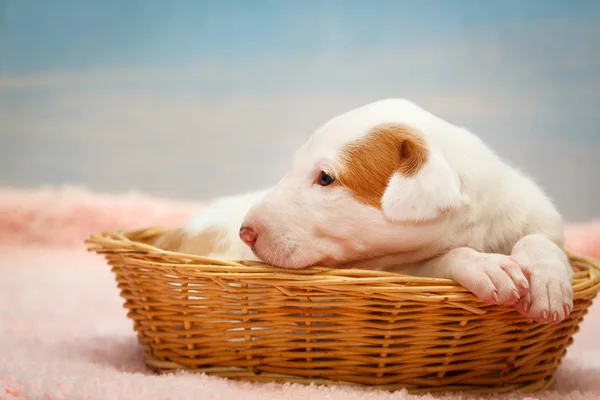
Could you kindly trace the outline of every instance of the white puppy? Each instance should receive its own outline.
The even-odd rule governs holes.
[[[273,189],[217,200],[186,224],[183,228],[166,235],[162,242],[163,247],[192,253],[238,259],[259,259],[271,265],[294,269],[316,265],[384,269],[415,275],[453,279],[489,304],[516,305],[520,313],[540,322],[557,323],[569,315],[573,307],[570,264],[563,250],[563,230],[561,217],[551,202],[533,181],[505,163],[478,138],[466,129],[450,124],[406,100],[391,99],[375,102],[340,115],[319,128],[295,155],[291,169]]]

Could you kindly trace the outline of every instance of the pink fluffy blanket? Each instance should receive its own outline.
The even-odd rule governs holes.
[[[152,225],[174,225],[184,220],[198,205],[157,199],[139,195],[104,196],[79,189],[49,189],[23,190],[0,189],[0,399],[237,399],[344,399],[435,399],[441,397],[452,399],[479,398],[463,394],[412,396],[401,390],[393,393],[362,388],[305,386],[293,384],[258,384],[232,381],[203,375],[179,374],[156,376],[146,369],[130,322],[126,317],[112,274],[102,258],[86,251],[82,242],[90,233],[121,228],[134,228]],[[493,397],[504,399],[600,399],[600,342],[596,339],[600,328],[600,307],[596,303],[559,369],[556,386],[552,390],[525,396],[516,393]],[[591,253],[599,241],[600,225],[574,226],[570,234],[572,248]]]

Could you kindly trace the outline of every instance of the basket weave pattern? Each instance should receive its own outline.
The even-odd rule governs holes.
[[[462,287],[449,280],[415,277],[379,271],[318,268],[291,272],[252,262],[236,262],[163,251],[147,244],[161,231],[160,227],[136,231],[121,231],[92,236],[87,242],[90,250],[105,255],[114,273],[140,342],[144,346],[146,363],[158,372],[182,369],[225,377],[269,381],[366,384],[389,389],[405,388],[412,392],[458,390],[493,392],[544,390],[553,383],[557,367],[600,287],[600,265],[594,260],[569,254],[575,273],[573,283],[575,298],[574,309],[569,318],[557,325],[539,324],[518,314],[512,307],[487,306]]]

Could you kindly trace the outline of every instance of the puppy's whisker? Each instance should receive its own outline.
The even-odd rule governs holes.
[[[279,252],[281,245],[281,243],[277,243],[277,246],[273,254],[273,259],[275,264],[279,264],[276,261],[279,257],[280,252]]]
[[[300,252],[300,255],[305,262],[308,260],[308,256],[307,258],[306,254],[302,248],[303,247],[298,246],[295,248],[296,252]]]
[[[268,256],[268,257],[271,261],[270,260],[270,264],[274,264],[274,261],[276,257],[276,253],[277,251],[276,247],[277,247],[275,243],[271,246],[270,245],[270,250]]]
[[[292,261],[294,265],[297,265],[294,255],[293,256],[294,251],[290,250],[288,250],[288,256]]]

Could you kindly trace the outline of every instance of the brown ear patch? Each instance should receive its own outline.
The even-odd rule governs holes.
[[[427,160],[429,154],[424,141],[420,134],[412,128],[399,124],[385,124],[373,128],[364,138],[348,144],[343,150],[341,155],[344,165],[337,179],[341,184],[349,189],[358,201],[373,207],[381,209],[381,200],[388,183],[393,173],[398,172],[407,177],[412,177],[417,174]]]
[[[228,245],[220,241],[225,233],[217,229],[211,230],[205,230],[195,234],[191,234],[181,229],[173,229],[162,233],[154,242],[153,245],[164,250],[204,256],[219,252],[226,252],[228,249]]]

